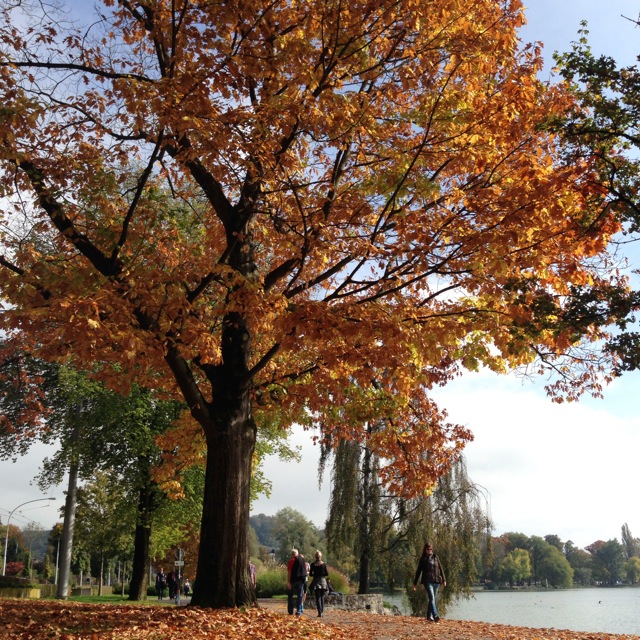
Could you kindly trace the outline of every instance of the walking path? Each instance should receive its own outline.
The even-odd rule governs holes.
[[[419,639],[434,640],[615,640],[639,638],[640,636],[617,635],[589,632],[580,632],[552,629],[542,629],[475,622],[441,619],[439,623],[428,622],[423,618],[403,616],[381,615],[363,612],[350,612],[327,608],[322,619],[317,618],[315,611],[311,609],[303,617],[314,620],[373,640],[415,640]],[[258,603],[260,607],[287,616],[287,601],[280,600],[260,599]]]

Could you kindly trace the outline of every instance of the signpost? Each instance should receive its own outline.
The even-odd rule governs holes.
[[[185,562],[184,561],[185,554],[184,549],[178,548],[175,553],[175,560],[174,565],[177,569],[177,583],[175,593],[175,600],[176,604],[180,604],[180,595],[182,590],[181,573],[181,568],[184,567]]]

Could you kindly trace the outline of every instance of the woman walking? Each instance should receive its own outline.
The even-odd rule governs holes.
[[[315,590],[315,597],[317,613],[318,617],[322,617],[324,610],[324,597],[328,589],[327,579],[328,575],[327,565],[322,560],[322,554],[320,551],[316,551],[315,556],[315,560],[310,566],[310,570],[309,575],[312,577],[311,590]]]
[[[413,583],[413,589],[416,590],[416,586],[421,575],[422,575],[422,583],[425,587],[428,599],[427,614],[427,620],[437,622],[440,620],[437,610],[437,594],[439,586],[446,587],[446,578],[439,558],[433,553],[433,549],[431,543],[426,543],[419,561]]]

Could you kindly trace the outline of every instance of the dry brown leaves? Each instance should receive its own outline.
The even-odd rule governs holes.
[[[280,602],[246,610],[206,610],[188,607],[124,605],[100,605],[50,600],[36,600],[0,599],[0,639],[5,640],[42,640],[46,639],[73,640],[164,640],[175,637],[191,640],[291,640],[414,640],[418,638],[438,640],[611,640],[634,637],[595,633],[585,633],[447,620],[428,624],[423,619],[328,610],[321,620],[311,614],[301,619],[286,615],[286,605]]]

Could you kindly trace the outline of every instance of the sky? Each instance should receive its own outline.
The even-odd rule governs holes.
[[[584,399],[578,403],[555,405],[544,394],[543,381],[522,381],[515,377],[483,373],[466,375],[438,392],[437,399],[447,410],[451,421],[466,425],[476,438],[465,450],[469,477],[482,488],[494,525],[494,535],[512,531],[541,536],[553,534],[582,548],[597,540],[620,539],[621,526],[627,522],[634,537],[640,537],[640,507],[637,500],[640,447],[640,374],[626,374],[605,390],[605,399]],[[640,7],[637,0],[531,0],[525,2],[528,25],[521,33],[522,41],[543,41],[548,74],[553,51],[569,51],[583,19],[588,21],[589,38],[594,54],[608,53],[624,64],[633,64],[640,49],[640,30],[626,18],[636,18]],[[298,510],[321,528],[327,516],[329,475],[319,489],[317,480],[318,448],[312,444],[310,434],[294,432],[292,442],[301,446],[302,462],[284,464],[273,458],[265,461],[265,473],[273,482],[271,497],[256,500],[251,513],[272,515],[287,505]],[[44,494],[31,482],[43,460],[52,450],[42,445],[34,445],[29,455],[14,462],[0,462],[0,518],[4,524],[10,511],[25,502],[54,496],[57,500],[34,502],[16,510],[10,522],[23,527],[33,521],[48,529],[61,519],[59,512],[64,502],[64,485]]]

